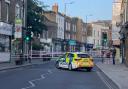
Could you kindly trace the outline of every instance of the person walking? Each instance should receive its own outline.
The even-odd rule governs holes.
[[[116,48],[114,46],[112,50],[112,55],[113,65],[115,65],[115,60],[116,52]]]

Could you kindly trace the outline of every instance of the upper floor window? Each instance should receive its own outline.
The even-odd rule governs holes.
[[[98,38],[100,36],[100,32],[98,30]]]
[[[75,33],[76,31],[76,24],[75,26]]]
[[[8,23],[9,19],[9,3],[7,1],[5,4],[6,11],[5,9],[6,13],[6,20]]]
[[[0,20],[1,18],[1,11],[2,13],[1,9],[1,5],[2,5],[0,0]]]
[[[68,23],[68,30],[70,30],[70,23]]]
[[[19,4],[16,4],[15,14],[16,18],[20,18],[20,11],[21,13],[20,8]]]
[[[96,36],[95,29],[94,31],[94,38]]]
[[[66,31],[68,28],[68,23],[66,21]]]

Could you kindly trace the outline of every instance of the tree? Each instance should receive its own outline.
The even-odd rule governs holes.
[[[44,23],[44,18],[43,14],[42,14],[44,10],[46,7],[43,3],[37,0],[26,0],[28,1],[27,10],[27,30],[30,30],[31,31],[36,35],[42,32],[43,30],[47,30],[47,27]],[[29,28],[30,27],[32,28]]]

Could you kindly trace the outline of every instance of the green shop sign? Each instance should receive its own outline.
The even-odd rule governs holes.
[[[74,40],[69,40],[69,45],[76,45],[76,41]]]

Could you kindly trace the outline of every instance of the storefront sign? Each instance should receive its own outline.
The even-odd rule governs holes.
[[[74,40],[69,40],[69,45],[76,45],[76,41]]]
[[[12,35],[12,28],[13,26],[9,24],[2,22],[0,22],[0,34],[8,35]]]
[[[8,52],[0,52],[0,63],[3,62],[9,62],[10,60],[10,53]]]
[[[22,20],[20,19],[16,19],[15,22],[15,38],[22,38]]]

